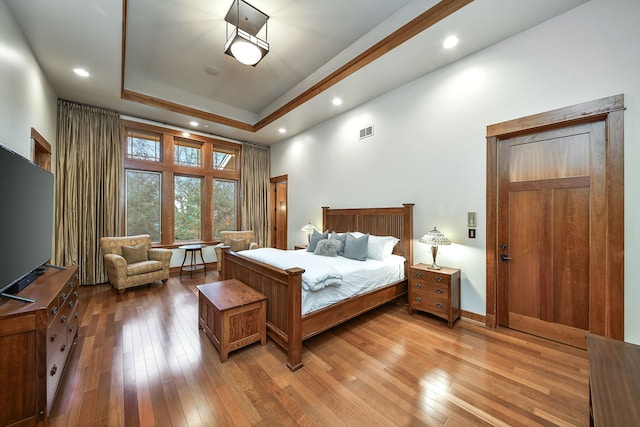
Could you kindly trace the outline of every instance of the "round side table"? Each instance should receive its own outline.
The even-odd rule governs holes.
[[[182,245],[177,248],[185,251],[185,252],[182,264],[180,270],[180,278],[182,275],[183,271],[187,271],[190,273],[190,277],[193,277],[193,273],[203,271],[206,275],[206,265],[203,256],[202,249],[208,245],[202,244],[192,244],[188,245]],[[190,256],[190,261],[189,265],[185,265],[188,253]],[[198,263],[196,256],[199,253],[202,263]]]

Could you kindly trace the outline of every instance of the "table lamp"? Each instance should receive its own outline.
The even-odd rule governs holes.
[[[311,236],[316,229],[312,224],[308,223],[308,224],[302,227],[301,230],[307,234],[307,238],[309,244]]]
[[[432,245],[431,248],[433,263],[427,268],[435,270],[439,270],[440,266],[437,265],[436,260],[438,250],[438,246],[443,245],[450,245],[451,241],[439,231],[435,228],[424,235],[419,239],[419,242]]]

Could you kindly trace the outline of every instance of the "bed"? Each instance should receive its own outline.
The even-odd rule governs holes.
[[[360,295],[355,296],[307,314],[302,315],[302,276],[304,269],[297,267],[289,268],[285,270],[248,258],[225,247],[221,252],[221,280],[238,279],[267,296],[267,333],[271,339],[285,350],[287,357],[286,366],[293,371],[302,367],[302,341],[407,293],[408,268],[413,264],[413,204],[404,204],[400,207],[332,209],[328,207],[323,207],[323,224],[322,229],[340,233],[356,231],[378,236],[393,236],[399,239],[392,253],[406,259],[404,266],[404,278]]]

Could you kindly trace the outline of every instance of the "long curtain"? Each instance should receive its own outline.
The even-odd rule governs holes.
[[[270,186],[270,151],[269,147],[247,143],[243,143],[242,160],[241,188],[242,200],[242,226],[243,230],[254,230],[255,239],[260,247],[264,247],[269,246],[270,242],[269,190]]]
[[[122,176],[122,157],[121,128],[118,113],[109,110],[58,100],[58,131],[56,157],[56,186],[55,263],[59,265],[79,264],[82,285],[104,283],[107,279],[99,246],[99,238],[105,236],[118,236],[120,225],[120,187]]]

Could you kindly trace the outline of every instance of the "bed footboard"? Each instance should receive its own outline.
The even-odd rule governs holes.
[[[287,352],[287,367],[293,371],[302,367],[302,349],[301,290],[303,269],[297,268],[283,270],[243,257],[239,254],[231,251],[229,247],[223,247],[222,251],[220,276],[222,280],[235,279],[239,280],[261,293],[267,297],[267,334]]]

